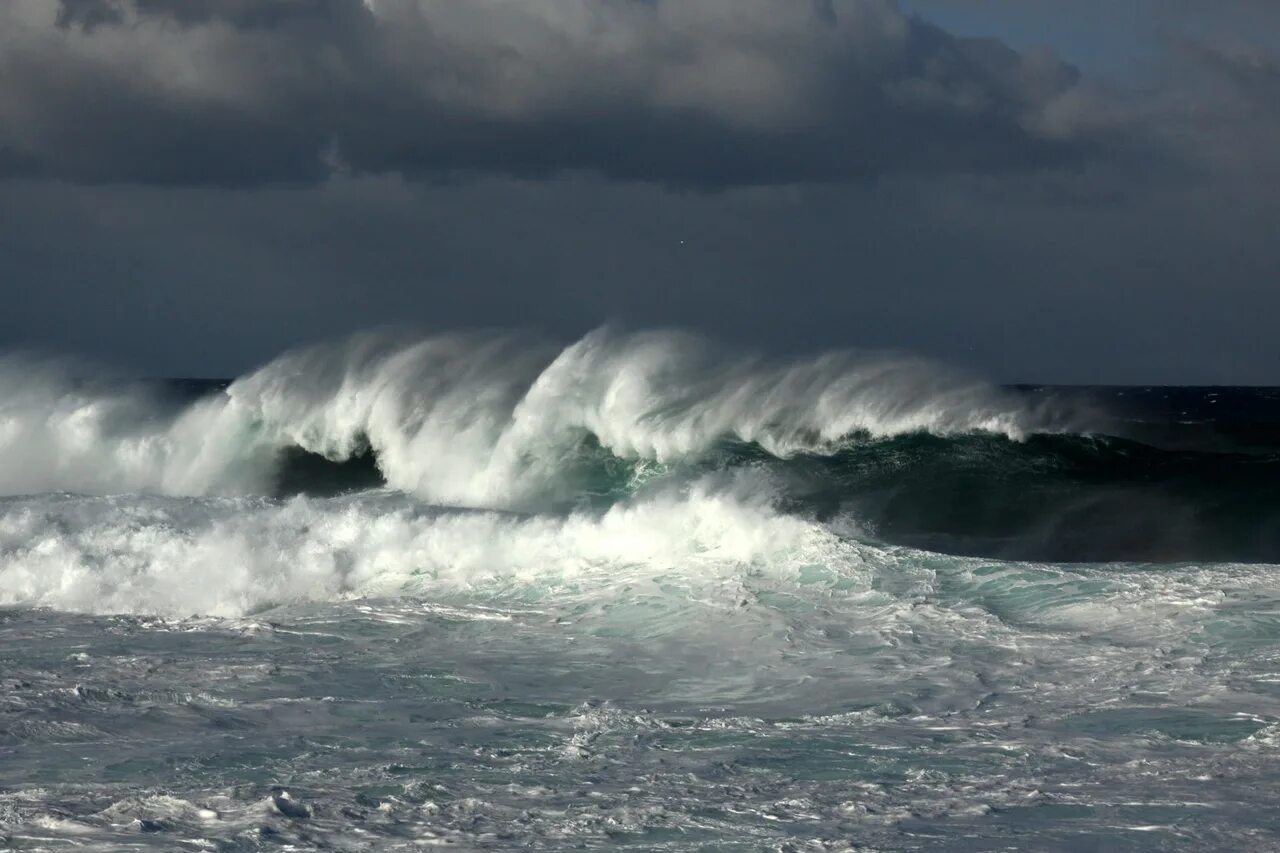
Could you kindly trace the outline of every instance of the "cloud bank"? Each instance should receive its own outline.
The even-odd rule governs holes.
[[[1020,53],[993,39],[958,38],[882,0],[138,0],[5,0],[0,18],[0,174],[93,182],[234,186],[317,181],[338,170],[432,178],[481,173],[533,178],[568,173],[705,188],[752,184],[860,181],[883,175],[1016,171],[1088,160],[1108,141],[1100,110],[1076,70],[1047,50]]]

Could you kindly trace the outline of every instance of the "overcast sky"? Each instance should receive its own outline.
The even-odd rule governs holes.
[[[80,353],[147,375],[233,375],[291,346],[373,325],[405,322],[427,330],[479,326],[531,327],[567,339],[600,324],[691,327],[728,342],[776,352],[845,347],[901,348],[937,357],[1006,381],[1280,384],[1280,5],[1270,0],[902,0],[41,0],[2,0],[0,21],[0,346]]]

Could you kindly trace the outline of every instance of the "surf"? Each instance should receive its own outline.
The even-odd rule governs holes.
[[[674,332],[621,333],[602,328],[563,348],[513,334],[471,332],[427,337],[375,332],[290,352],[212,392],[184,404],[144,384],[84,380],[70,366],[10,358],[0,364],[0,494],[64,491],[96,494],[137,491],[174,495],[241,495],[270,493],[290,448],[337,462],[371,455],[385,484],[432,502],[506,510],[572,501],[601,451],[627,463],[676,464],[703,456],[726,439],[753,444],[776,457],[829,452],[853,435],[882,437],[921,432],[943,435],[980,431],[1020,439],[1033,432],[1069,428],[1072,414],[1031,406],[1000,388],[928,361],[896,354],[841,352],[781,361],[728,350],[691,335]]]

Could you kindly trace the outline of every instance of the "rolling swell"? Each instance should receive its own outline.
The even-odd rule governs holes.
[[[848,517],[877,541],[960,555],[1051,561],[1280,561],[1280,428],[1280,401],[1266,389],[1110,389],[1000,388],[915,358],[850,352],[782,362],[721,350],[691,336],[672,333],[618,334],[602,329],[563,349],[514,336],[471,333],[424,338],[381,333],[296,351],[232,382],[115,383],[68,378],[67,368],[0,361],[0,493],[161,494],[175,496],[332,496],[380,488],[406,493],[430,505],[536,513],[599,512],[659,489],[679,491],[713,476],[725,482],[745,476],[782,511],[822,522]]]
[[[848,446],[830,457],[814,457],[787,463],[794,470],[792,504],[826,518],[839,512],[855,516],[883,541],[951,554],[1059,562],[1148,561],[1278,562],[1280,551],[1280,454],[1229,453],[1162,449],[1111,436],[1035,435],[1020,443],[984,434],[949,437],[914,435]]]

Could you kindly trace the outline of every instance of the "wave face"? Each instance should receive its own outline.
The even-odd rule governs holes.
[[[1280,742],[1275,591],[1280,581],[1280,392],[1263,389],[1004,389],[914,357],[850,352],[782,361],[727,351],[685,334],[600,331],[564,348],[512,334],[369,335],[289,353],[232,382],[126,382],[71,364],[12,357],[0,362],[0,844],[22,849],[417,849],[428,843],[472,849],[1050,849],[1221,850],[1264,849],[1280,827],[1271,804]]]

